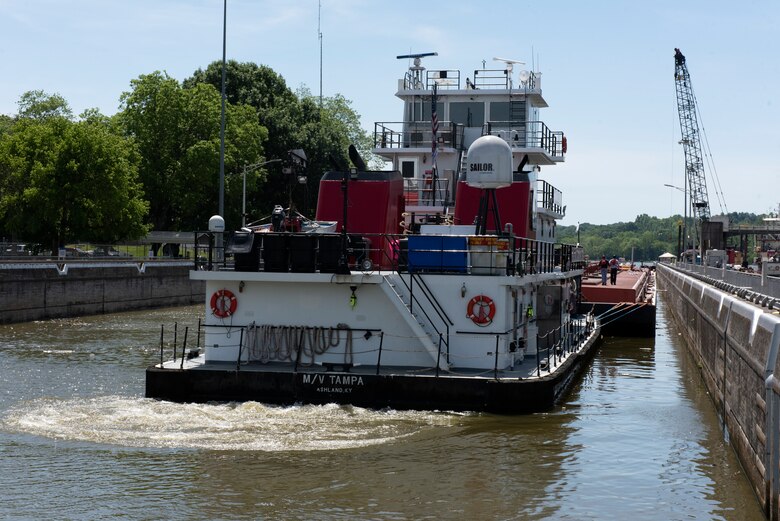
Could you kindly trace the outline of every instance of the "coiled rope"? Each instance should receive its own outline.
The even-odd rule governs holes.
[[[310,366],[315,362],[316,357],[341,344],[341,331],[345,331],[346,335],[344,357],[344,364],[352,364],[353,356],[352,330],[346,324],[339,324],[337,328],[327,327],[258,325],[254,322],[247,327],[245,346],[248,353],[249,361],[258,361],[264,364],[273,361],[291,361],[297,357],[299,365]]]

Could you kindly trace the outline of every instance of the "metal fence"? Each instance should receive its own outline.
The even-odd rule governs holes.
[[[774,299],[780,299],[780,278],[775,277],[723,268],[717,268],[686,263],[679,263],[671,265],[676,269],[689,274],[705,282],[715,285],[721,289],[742,297],[750,296],[756,298],[760,296],[770,297]],[[756,295],[748,295],[752,292]]]

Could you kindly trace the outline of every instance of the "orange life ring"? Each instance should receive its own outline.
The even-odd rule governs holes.
[[[210,301],[211,310],[214,315],[220,318],[225,318],[234,314],[237,308],[237,300],[234,294],[230,290],[224,289],[220,289],[213,294]]]
[[[474,323],[480,326],[486,326],[492,323],[496,310],[495,304],[490,297],[483,295],[477,295],[468,302],[467,309],[467,317],[471,319]]]

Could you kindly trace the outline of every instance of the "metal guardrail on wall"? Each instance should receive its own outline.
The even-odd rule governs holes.
[[[678,263],[671,266],[677,269],[689,273],[694,276],[705,277],[704,281],[714,285],[718,280],[726,285],[718,288],[735,294],[744,293],[748,291],[780,300],[780,278],[728,269],[711,267],[686,263]]]

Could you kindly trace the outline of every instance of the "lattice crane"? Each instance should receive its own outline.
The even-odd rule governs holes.
[[[696,103],[684,55],[676,47],[675,52],[675,81],[678,110],[685,160],[685,171],[687,182],[687,191],[693,215],[698,222],[707,221],[710,217],[710,212],[699,128],[697,117]]]

